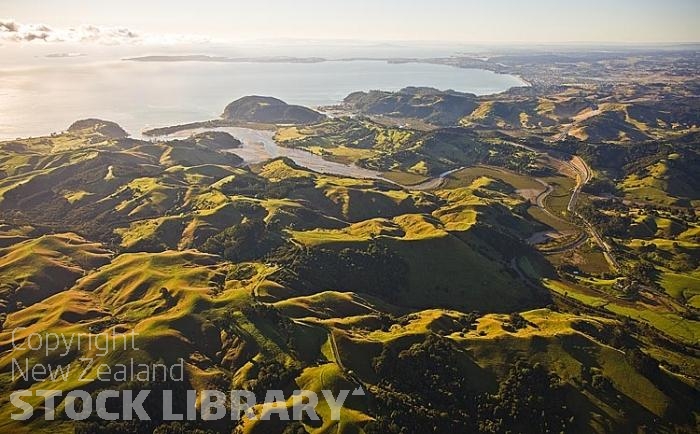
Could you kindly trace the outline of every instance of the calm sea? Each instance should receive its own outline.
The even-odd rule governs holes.
[[[13,67],[4,62],[0,67],[0,139],[42,135],[63,130],[75,120],[91,116],[115,121],[136,137],[145,128],[215,118],[222,112],[226,104],[242,96],[254,94],[278,97],[290,103],[315,106],[337,103],[350,92],[370,89],[395,90],[408,86],[427,86],[483,94],[500,92],[523,83],[519,78],[486,71],[417,63],[391,64],[384,61],[331,61],[311,64],[287,63],[136,62],[117,60],[95,62],[86,57],[79,59],[35,59],[31,64]]]

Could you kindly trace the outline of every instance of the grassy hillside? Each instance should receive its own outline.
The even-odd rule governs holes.
[[[240,144],[233,136],[208,132],[180,140],[129,140],[108,122],[89,120],[55,136],[0,143],[0,430],[10,432],[121,432],[398,433],[406,426],[417,432],[529,432],[627,432],[646,429],[662,432],[695,432],[698,426],[697,392],[700,367],[698,348],[698,227],[694,212],[604,199],[586,190],[574,212],[567,205],[582,176],[558,154],[550,157],[467,127],[414,130],[363,118],[341,117],[310,125],[279,127],[275,136],[282,145],[306,149],[330,159],[385,170],[414,186],[432,178],[431,183],[411,189],[380,179],[355,179],[313,172],[283,157],[248,166],[226,150]],[[349,397],[338,422],[330,420],[330,406],[321,398],[318,422],[240,421],[165,423],[159,414],[150,421],[68,421],[60,399],[55,425],[38,417],[24,424],[10,420],[9,392],[19,389],[98,390],[130,387],[159,390],[246,388],[263,397],[265,389],[363,389],[367,395]],[[84,356],[113,367],[131,358],[144,364],[184,362],[184,382],[147,381],[130,384],[117,379],[102,379],[90,368],[85,383],[73,371],[64,379],[12,380],[11,360],[81,366]],[[548,119],[564,119],[593,108],[586,98],[571,95],[524,101],[519,109],[484,103],[474,108],[483,124],[520,122],[520,129],[550,128]],[[630,199],[641,182],[679,200],[693,200],[692,181],[677,176],[685,160],[656,151],[632,170],[632,145],[620,165],[620,183]],[[136,347],[101,353],[89,348],[45,352],[11,346],[14,329],[18,340],[36,333],[75,333],[81,341],[114,339],[103,332],[136,333]],[[412,110],[429,120],[451,104],[450,98],[422,90],[409,100],[389,94],[356,95],[370,107],[395,104],[402,117]],[[621,266],[612,268],[588,225],[598,230]],[[530,241],[541,233],[561,233],[562,237],[548,244]],[[612,168],[597,165],[596,176],[616,178]],[[269,410],[259,398],[254,410],[260,415]],[[428,110],[419,105],[433,99]]]
[[[97,243],[89,242],[75,234],[66,234],[46,235],[17,243],[0,250],[0,296],[3,312],[13,312],[29,306],[73,286],[77,280],[93,269],[110,261],[112,254]]]

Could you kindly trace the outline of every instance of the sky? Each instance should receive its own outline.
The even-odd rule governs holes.
[[[58,41],[84,41],[120,44],[160,41],[241,41],[286,39],[392,41],[435,41],[494,44],[523,43],[563,44],[568,43],[630,43],[634,44],[700,42],[700,0],[576,0],[481,0],[245,0],[195,0],[131,0],[109,1],[81,0],[0,0],[0,42],[35,43]]]

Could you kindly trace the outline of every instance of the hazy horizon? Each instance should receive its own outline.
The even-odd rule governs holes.
[[[144,2],[130,0],[107,4],[74,0],[31,1],[5,1],[0,16],[0,40],[1,44],[57,42],[124,44],[230,43],[235,42],[293,41],[403,43],[443,43],[485,45],[649,45],[692,44],[700,42],[700,31],[696,23],[700,13],[700,3],[692,0],[675,0],[664,2],[622,0],[613,3],[600,0],[593,0],[582,5],[546,0],[525,3],[508,0],[496,0],[488,2],[448,0],[407,4],[396,0],[373,1],[361,0],[349,4],[303,0],[292,3],[276,0],[254,2],[227,2],[204,0],[194,3],[181,0]],[[161,19],[166,11],[168,20]]]

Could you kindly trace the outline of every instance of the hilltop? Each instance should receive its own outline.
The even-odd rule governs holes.
[[[96,133],[109,138],[115,139],[128,137],[128,133],[117,124],[113,122],[96,119],[82,119],[84,120],[79,120],[70,125],[67,131],[73,133]]]
[[[226,106],[221,118],[228,120],[252,122],[275,124],[309,124],[318,122],[324,119],[325,116],[311,109],[301,106],[288,104],[283,101],[276,98],[260,96],[247,96],[234,101]]]
[[[234,101],[226,106],[220,118],[211,120],[190,122],[183,124],[154,128],[143,131],[144,136],[166,136],[179,132],[207,128],[213,128],[237,126],[251,126],[255,128],[273,128],[277,125],[305,125],[321,122],[327,117],[316,111],[303,106],[291,105],[277,98],[261,96],[245,96]]]
[[[401,118],[417,118],[436,125],[454,125],[461,119],[471,113],[478,105],[478,99],[475,95],[449,91],[443,92],[436,89],[426,88],[407,87],[397,92],[374,91],[366,92],[356,92],[349,95],[342,101],[345,108],[369,115],[382,115]]]

